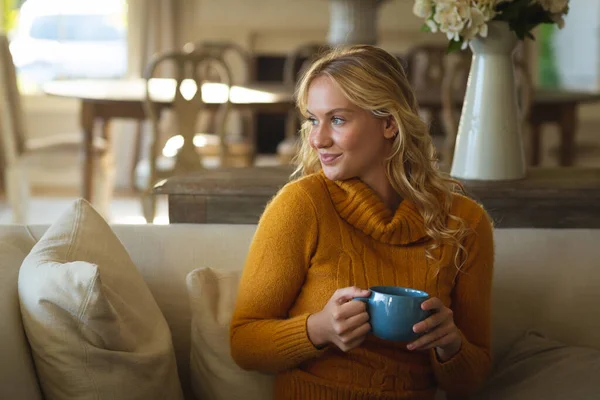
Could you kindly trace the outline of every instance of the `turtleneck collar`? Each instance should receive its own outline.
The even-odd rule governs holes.
[[[351,225],[377,240],[387,244],[400,245],[405,245],[419,241],[426,237],[424,220],[414,203],[405,198],[393,213],[384,203],[377,193],[365,183],[357,178],[341,181],[333,181],[325,177],[321,170],[321,176],[325,181],[335,208],[340,216]]]

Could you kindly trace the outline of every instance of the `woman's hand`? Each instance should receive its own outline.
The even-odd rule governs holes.
[[[434,312],[430,317],[414,325],[413,330],[417,333],[426,333],[406,347],[410,350],[423,350],[435,348],[439,359],[443,362],[448,360],[460,350],[462,343],[462,338],[459,331],[454,322],[453,315],[453,311],[444,305],[440,299],[433,297],[423,302],[421,306],[423,310],[430,310]]]
[[[335,345],[341,350],[346,352],[359,346],[364,340],[371,328],[369,322],[369,316],[367,312],[365,303],[351,300],[356,297],[367,297],[371,294],[369,290],[364,290],[354,287],[346,287],[348,288],[339,289],[334,293],[322,311],[314,314],[310,315],[307,321],[307,329],[309,338],[316,347],[319,348],[331,343]]]

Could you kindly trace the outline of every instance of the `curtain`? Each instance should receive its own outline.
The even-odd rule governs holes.
[[[178,24],[176,20],[179,1],[149,0],[128,0],[128,22],[129,64],[128,73],[129,77],[141,77],[153,55],[179,47],[176,41],[178,35],[176,31]],[[159,71],[160,75],[169,76],[167,71]]]

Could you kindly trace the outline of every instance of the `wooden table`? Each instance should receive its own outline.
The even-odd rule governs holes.
[[[494,220],[497,227],[570,228],[600,228],[600,169],[562,168],[531,168],[526,179],[515,181],[486,182],[480,181],[463,181],[468,195],[482,203]],[[290,166],[206,170],[184,176],[170,178],[155,187],[155,193],[168,195],[169,218],[171,223],[211,223],[254,224],[258,222],[266,204],[288,180],[293,170]]]
[[[79,80],[50,82],[44,86],[44,91],[49,95],[79,99],[81,103],[81,113],[80,120],[84,137],[84,160],[82,197],[90,200],[92,191],[92,143],[94,132],[94,122],[99,119],[102,123],[102,134],[110,141],[109,123],[112,118],[146,119],[143,104],[145,96],[145,82],[142,78],[128,80]],[[534,94],[530,116],[533,140],[533,165],[539,163],[540,134],[542,123],[554,123],[559,125],[561,134],[560,164],[564,166],[573,165],[575,136],[577,128],[577,108],[579,104],[592,102],[600,100],[600,94],[560,91],[537,90]],[[280,83],[233,86],[231,92],[232,108],[249,108],[257,112],[277,112],[285,113],[294,107],[293,98],[294,88]],[[166,108],[171,106],[175,88],[174,81],[169,79],[154,79],[151,84],[151,91],[162,107]],[[419,105],[438,113],[442,107],[440,93],[434,91],[416,92]],[[209,107],[219,105],[225,93],[222,86],[214,83],[212,87],[203,87],[203,94]],[[459,92],[453,99],[457,107],[461,107],[464,98]]]
[[[100,120],[102,124],[102,135],[110,141],[109,121],[114,118],[123,118],[141,121],[146,119],[144,104],[146,93],[145,79],[130,79],[128,80],[81,80],[55,81],[47,83],[43,89],[46,94],[60,97],[75,98],[81,100],[80,120],[83,136],[83,149],[84,157],[82,197],[88,200],[92,198],[93,160],[92,147],[95,121]],[[232,86],[230,94],[232,109],[248,108],[258,112],[268,112],[285,113],[294,107],[293,98],[293,89],[281,84],[255,84],[246,86]],[[159,112],[163,109],[171,107],[175,91],[175,81],[171,79],[152,79],[150,83],[150,91]],[[204,84],[203,89],[203,98],[209,108],[219,106],[226,98],[226,86],[219,84]]]
[[[533,95],[529,118],[531,149],[530,166],[539,166],[541,155],[541,132],[544,124],[557,124],[560,133],[559,166],[572,166],[574,162],[575,150],[575,139],[578,126],[578,118],[577,111],[579,105],[591,103],[600,101],[600,93],[583,92],[560,90],[536,89]],[[441,97],[440,92],[430,91],[416,94],[420,106],[440,115],[442,110]],[[457,91],[452,100],[456,108],[463,106],[464,95]]]

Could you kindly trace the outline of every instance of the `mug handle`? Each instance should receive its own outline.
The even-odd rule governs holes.
[[[371,297],[370,296],[368,297],[355,297],[351,300],[356,301],[360,301],[365,303],[368,304]]]
[[[368,304],[370,299],[371,299],[371,296],[367,297],[355,297],[351,300],[356,301],[360,301],[366,304]],[[369,332],[371,332],[373,331],[372,326]]]

